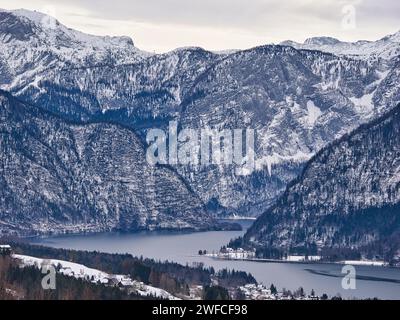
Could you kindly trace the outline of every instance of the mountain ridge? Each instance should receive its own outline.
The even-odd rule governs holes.
[[[400,30],[397,32],[374,41],[360,40],[352,42],[341,41],[335,38],[323,36],[308,38],[302,43],[297,42],[290,40],[281,41],[280,45],[289,46],[302,50],[319,50],[319,51],[332,53],[341,56],[349,55],[361,59],[365,58],[369,59],[374,58],[381,58],[385,60],[391,60],[400,54]]]

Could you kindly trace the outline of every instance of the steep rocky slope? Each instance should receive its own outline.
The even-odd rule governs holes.
[[[147,229],[200,229],[217,228],[218,224],[207,214],[201,201],[187,186],[175,172],[166,167],[151,167],[146,163],[145,151],[138,137],[132,130],[106,122],[80,124],[65,121],[38,108],[19,102],[6,92],[0,92],[0,232],[7,232],[23,234],[118,230],[127,231]]]

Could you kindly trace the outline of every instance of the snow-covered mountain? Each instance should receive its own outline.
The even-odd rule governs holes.
[[[218,224],[207,214],[202,202],[172,169],[165,167],[150,167],[147,163],[143,146],[137,136],[132,130],[116,125],[103,122],[82,124],[67,122],[36,107],[19,102],[7,93],[0,91],[0,233],[14,233],[27,235],[44,233],[87,232],[116,230],[189,229],[197,230],[218,228]]]
[[[382,117],[364,125],[318,152],[307,164],[301,175],[289,185],[287,189],[277,202],[264,213],[247,232],[244,238],[244,244],[264,248],[271,252],[275,249],[285,252],[315,248],[352,248],[364,253],[379,255],[389,260],[400,253],[400,105]]]
[[[26,79],[39,81],[41,73],[48,69],[72,68],[102,64],[113,65],[123,64],[136,62],[150,55],[150,54],[137,49],[131,39],[127,37],[103,37],[90,35],[70,29],[60,23],[56,19],[41,13],[22,9],[10,11],[0,9],[0,84],[4,85],[2,89],[8,89],[6,85],[13,86],[24,85]]]
[[[290,40],[282,42],[281,45],[291,46],[297,49],[319,50],[325,52],[333,53],[337,55],[346,56],[352,56],[356,58],[369,59],[373,58],[374,59],[379,58],[387,60],[397,57],[400,53],[400,30],[396,33],[385,37],[376,41],[368,41],[364,40],[355,42],[343,42],[337,39],[329,37],[317,37],[306,39],[305,43],[298,43]]]
[[[176,119],[183,128],[251,128],[256,130],[256,151],[258,170],[249,176],[237,176],[233,167],[177,167],[178,171],[205,202],[219,209],[226,208],[229,213],[257,215],[283,191],[287,183],[296,177],[304,163],[325,145],[361,124],[374,118],[400,101],[399,62],[392,67],[380,61],[367,61],[337,56],[317,51],[300,51],[290,47],[276,46],[263,46],[222,57],[198,48],[182,49],[167,54],[154,56],[134,64],[115,67],[83,68],[63,71],[50,70],[42,75],[44,80],[27,86],[13,88],[12,92],[23,99],[32,101],[52,111],[75,120],[99,118],[121,122],[135,129],[143,136],[148,128],[166,128],[169,120]]]
[[[162,55],[147,55],[130,46],[131,57],[129,61],[116,59],[111,48],[107,57],[81,58],[72,63],[60,64],[57,59],[53,68],[41,68],[42,60],[34,60],[16,76],[9,70],[11,61],[16,61],[30,46],[35,53],[37,48],[26,41],[26,34],[35,33],[28,38],[41,38],[42,29],[24,30],[25,24],[36,25],[38,19],[30,18],[27,12],[22,19],[18,13],[6,12],[8,20],[2,23],[4,30],[14,29],[13,36],[5,37],[6,31],[1,31],[2,46],[9,47],[8,43],[17,43],[22,45],[9,50],[8,62],[0,64],[2,87],[22,99],[28,101],[70,120],[77,121],[101,120],[117,122],[134,129],[142,139],[149,128],[166,128],[170,120],[177,120],[181,127],[196,128],[205,127],[239,129],[251,128],[257,130],[256,143],[257,171],[247,176],[237,176],[233,167],[196,167],[178,166],[176,170],[195,193],[206,203],[208,208],[219,214],[260,215],[284,190],[286,185],[299,174],[306,161],[327,144],[360,125],[377,117],[400,102],[400,59],[396,50],[389,50],[397,38],[393,36],[380,40],[383,46],[376,45],[376,52],[367,59],[345,54],[337,55],[317,50],[301,50],[288,46],[263,46],[241,51],[235,51],[219,54],[196,48],[181,48]],[[84,50],[68,40],[70,53],[64,59],[75,56],[91,57],[94,53],[83,43]],[[333,39],[308,40],[308,42],[338,48],[336,52],[341,52],[341,43]],[[63,35],[66,27],[51,29],[52,34]],[[109,56],[113,56],[112,63],[107,62]],[[48,50],[57,50],[51,46]]]

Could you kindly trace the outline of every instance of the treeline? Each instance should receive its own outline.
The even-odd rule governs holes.
[[[206,286],[204,289],[203,296],[203,300],[230,300],[230,296],[228,290],[225,288],[221,286]]]
[[[257,282],[255,278],[249,273],[243,272],[244,271],[239,271],[223,269],[224,270],[220,270],[216,275],[216,278],[218,282],[218,285],[226,288],[243,286],[247,284],[257,284]]]
[[[0,256],[0,300],[132,300],[155,299],[155,297],[142,297],[132,293],[128,294],[127,292],[116,287],[111,287],[100,284],[93,283],[80,279],[65,276],[61,274],[57,274],[56,288],[53,290],[43,290],[41,283],[44,276],[38,268],[34,267],[27,267],[21,268],[14,259],[8,256]]]

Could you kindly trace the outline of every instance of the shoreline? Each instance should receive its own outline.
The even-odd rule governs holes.
[[[202,229],[188,228],[145,228],[141,229],[124,231],[116,229],[114,230],[80,230],[76,232],[67,230],[60,230],[35,234],[27,235],[22,234],[20,235],[6,235],[0,236],[0,238],[4,237],[5,238],[10,237],[21,240],[42,239],[47,239],[64,237],[85,236],[110,235],[115,234],[125,235],[134,234],[168,234],[172,235],[183,234],[206,233],[211,232],[240,232],[245,230],[241,225],[241,229],[237,228],[218,228],[218,224],[209,228]],[[235,221],[250,221],[251,219],[221,219],[218,221],[231,221],[233,226]]]
[[[363,266],[370,267],[387,268],[400,269],[400,267],[391,266],[386,263],[382,262],[376,263],[376,261],[361,261],[363,260],[357,261],[339,261],[335,262],[323,260],[313,261],[292,261],[277,259],[269,259],[249,258],[245,258],[237,259],[217,257],[217,256],[211,254],[207,254],[203,255],[211,259],[217,260],[232,261],[257,262],[255,263],[277,263],[294,264],[317,265],[315,264],[338,265],[344,265]]]

